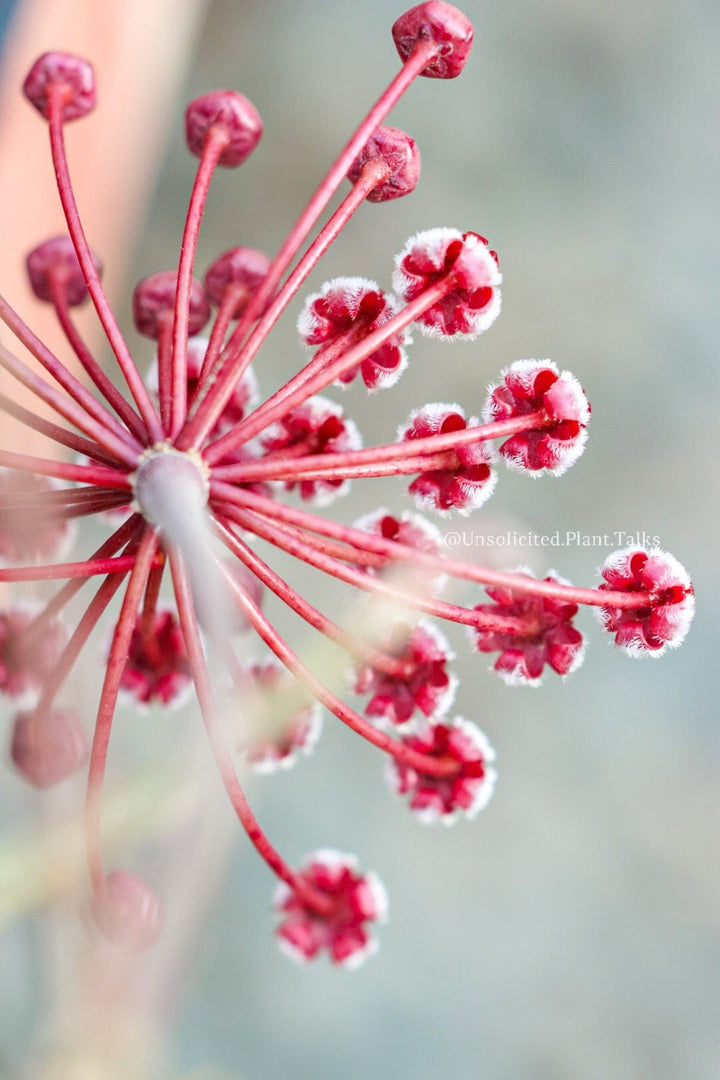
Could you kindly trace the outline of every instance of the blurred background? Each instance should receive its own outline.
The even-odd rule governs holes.
[[[305,291],[338,274],[369,276],[388,287],[393,257],[412,232],[444,224],[479,231],[497,248],[504,276],[503,315],[477,343],[449,345],[418,338],[407,373],[395,389],[369,399],[356,387],[340,398],[370,443],[390,441],[410,410],[429,400],[457,401],[476,414],[500,369],[519,357],[550,357],[580,378],[594,407],[587,453],[561,481],[503,473],[491,503],[462,524],[457,557],[559,573],[590,586],[605,555],[645,532],[678,557],[694,577],[699,610],[685,646],[657,662],[634,662],[612,649],[588,612],[579,619],[590,645],[584,666],[565,683],[548,678],[540,689],[505,687],[459,633],[453,636],[462,681],[455,710],[480,724],[497,750],[499,778],[494,800],[478,820],[448,830],[422,828],[386,790],[380,756],[328,717],[316,754],[289,773],[251,784],[252,800],[265,829],[292,863],[320,845],[354,851],[388,886],[392,905],[379,956],[351,976],[321,963],[297,970],[273,946],[269,914],[271,875],[249,849],[209,778],[213,815],[201,827],[217,838],[209,892],[153,1016],[159,1053],[136,1076],[262,1080],[398,1077],[463,1080],[710,1080],[718,1075],[719,948],[717,662],[717,298],[720,275],[718,114],[720,9],[715,1],[515,0],[501,5],[469,0],[461,6],[476,24],[476,47],[466,70],[456,82],[418,81],[390,119],[416,137],[424,161],[420,187],[406,200],[361,209]],[[133,264],[126,284],[116,281],[117,308],[128,327],[131,281],[175,263],[194,166],[181,137],[182,103],[207,89],[228,85],[249,95],[265,119],[265,137],[243,170],[220,173],[208,203],[197,268],[236,242],[274,252],[326,166],[398,66],[388,29],[404,6],[373,0],[222,0],[177,6],[187,21],[171,65],[166,59],[175,17],[144,0],[127,35],[146,44],[142,64],[125,70],[129,93],[141,101],[159,79],[169,83],[152,141],[160,172],[137,183],[133,230],[117,260]],[[75,940],[57,909],[18,905],[0,927],[0,1075],[18,1073],[57,1038],[58,1003]],[[128,709],[116,743],[114,773],[161,758],[165,742],[199,726],[194,713],[138,721]],[[26,828],[41,803],[7,773],[0,784],[3,824],[0,876],[37,862]],[[293,326],[299,298],[255,364],[262,388],[271,392],[303,359]],[[330,513],[346,522],[377,506],[412,507],[401,483],[362,481]],[[610,543],[542,550],[482,548],[480,534],[554,534],[610,535]],[[163,825],[179,876],[195,851],[180,825]],[[81,1071],[67,1050],[66,1073],[57,1062],[42,1075],[105,1080],[114,1072]],[[93,151],[116,136],[103,122],[103,69],[99,63],[101,98]],[[146,39],[150,19],[164,60],[156,65]],[[20,208],[0,204],[0,236]],[[19,160],[2,127],[0,158]],[[17,835],[26,838],[25,863],[12,861]],[[136,166],[121,124],[128,148],[114,178]],[[150,347],[129,331],[141,362]],[[122,102],[124,79],[116,77],[111,91]],[[160,854],[155,869],[168,874],[169,856]],[[324,595],[307,571],[307,593]],[[202,771],[206,752],[190,743]],[[12,299],[33,311],[19,287]],[[24,106],[23,124],[41,127]],[[471,589],[452,598],[477,603]]]

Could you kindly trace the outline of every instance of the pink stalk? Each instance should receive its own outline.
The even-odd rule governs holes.
[[[53,441],[88,457],[112,467],[117,464],[115,457],[101,449],[97,444],[36,415],[19,404],[0,393],[0,409],[17,419],[26,426],[45,436]]]
[[[127,446],[139,452],[143,447],[118,421],[49,350],[4,299],[0,295],[0,317],[14,334],[54,379],[87,414],[103,425],[119,439],[123,440]]]
[[[0,509],[3,513],[20,510],[26,514],[30,513],[49,523],[68,520],[104,511],[127,504],[129,500],[115,491],[90,488],[82,492],[70,492],[76,497],[60,502],[53,501],[48,504],[36,496],[10,496],[0,498]],[[66,493],[47,492],[46,495]]]
[[[228,521],[219,521],[225,528],[218,533],[231,552],[264,584],[280,599],[306,622],[355,658],[362,660],[381,672],[403,678],[409,676],[415,668],[414,663],[400,660],[379,651],[337,625],[301,596],[282,578],[276,573],[246,544],[232,533]]]
[[[63,90],[60,84],[48,86],[49,128],[51,152],[56,174],[58,191],[68,227],[69,234],[74,246],[87,288],[113,352],[136,404],[149,435],[150,442],[161,441],[163,434],[155,408],[139,373],[113,314],[101,283],[80,219],[69,173],[65,148],[63,126]]]
[[[211,497],[245,508],[255,510],[272,519],[278,519],[390,558],[409,562],[480,584],[508,588],[517,593],[557,599],[570,603],[627,609],[647,607],[650,598],[647,592],[628,593],[619,591],[604,591],[546,582],[514,574],[482,567],[422,552],[397,542],[377,537],[358,529],[340,524],[299,509],[278,503],[271,499],[214,480],[210,485]]]
[[[127,499],[130,492],[100,488],[91,485],[83,488],[76,487],[45,490],[39,491],[35,490],[15,491],[0,494],[0,507],[4,510],[22,508],[44,509],[49,516],[73,504],[83,504],[98,497],[120,499]]]
[[[412,83],[439,51],[439,45],[426,40],[418,43],[399,72],[371,109],[333,163],[290,232],[271,265],[267,277],[251,301],[235,329],[225,351],[232,361],[223,371],[213,389],[213,399],[223,393],[223,401],[217,413],[211,421],[200,428],[199,421],[188,434],[190,441],[182,443],[182,448],[198,447],[216,421],[231,392],[230,388],[237,378],[236,363],[244,363],[245,350],[239,348],[243,336],[276,288],[283,274],[346,175],[356,157],[367,141]]]
[[[347,371],[358,365],[388,340],[398,334],[413,322],[425,311],[456,286],[452,269],[446,275],[405,306],[402,310],[381,327],[369,334],[326,367],[313,376],[305,377],[303,372],[292,380],[292,390],[289,382],[249,416],[203,451],[204,457],[209,465],[214,465],[294,408],[329,385]]]
[[[333,577],[366,591],[377,594],[426,614],[464,625],[491,630],[496,632],[533,635],[537,629],[535,620],[530,618],[502,616],[496,616],[489,612],[480,612],[458,605],[419,596],[419,592],[408,590],[353,568],[312,547],[277,523],[271,524],[264,522],[258,515],[246,514],[229,508],[226,512],[233,521],[279,548]]]
[[[291,888],[303,901],[321,913],[327,913],[331,906],[329,900],[306,883],[303,878],[291,869],[263,832],[250,807],[239,781],[227,746],[216,710],[205,657],[200,639],[188,573],[180,559],[171,554],[170,564],[180,623],[199,702],[211,747],[221,778],[236,814],[254,847],[273,872]]]
[[[48,275],[53,305],[59,322],[68,341],[83,367],[98,389],[142,446],[147,442],[147,432],[139,417],[98,364],[77,329],[72,319],[63,282],[56,271],[50,270]]]
[[[127,507],[130,501],[128,497],[123,497],[118,491],[98,491],[95,499],[89,498],[85,501],[81,501],[61,507],[55,512],[55,516],[61,520],[67,520],[95,514],[108,511],[122,507]]]
[[[0,568],[0,582],[54,580],[70,578],[88,578],[96,575],[126,573],[135,563],[135,556],[118,556],[120,557],[91,559],[80,562],[39,565],[20,567]]]
[[[268,398],[260,408],[265,408],[275,404],[284,399],[290,391],[302,386],[311,378],[323,371],[349,348],[367,336],[367,328],[362,324],[351,328],[327,344],[319,348],[305,366],[282,387]],[[265,454],[264,461],[273,458],[275,454]],[[243,358],[247,354],[243,351]]]
[[[213,478],[241,483],[260,480],[351,478],[374,476],[408,474],[413,472],[455,467],[459,462],[453,452],[458,448],[475,445],[483,441],[504,438],[519,432],[541,428],[548,420],[544,412],[535,412],[505,421],[497,421],[445,434],[438,434],[365,449],[318,455],[304,455],[291,461],[267,455],[261,460],[213,468]]]
[[[164,431],[169,433],[172,389],[172,368],[173,323],[170,314],[161,317],[159,334],[157,341],[158,369],[158,395],[160,406],[160,419]]]
[[[157,534],[147,527],[140,537],[134,563],[112,640],[98,711],[91,752],[85,810],[85,828],[89,874],[94,894],[101,894],[104,887],[103,867],[101,850],[100,807],[108,746],[119,688],[139,607],[158,543]]]
[[[322,464],[318,464],[318,456],[307,456],[300,459],[300,465],[295,461],[288,462],[286,471],[281,471],[280,464],[263,478],[300,481],[317,479],[328,480],[363,479],[375,477],[409,475],[429,471],[455,469],[459,464],[457,456],[452,450],[443,453],[407,457],[400,455],[397,460],[365,464],[354,461],[352,456],[355,452],[350,451],[345,454],[333,454],[332,457],[343,458],[347,456],[351,460],[333,465],[325,462],[325,458],[331,455],[321,455]],[[312,458],[314,464],[309,464],[308,457]]]
[[[201,396],[201,391],[206,391],[209,384],[206,380],[214,370],[230,324],[233,320],[233,314],[238,304],[247,295],[247,287],[241,284],[235,284],[228,287],[225,291],[214,321],[210,335],[206,352],[200,372],[197,386],[189,403],[191,407]]]
[[[314,697],[347,726],[371,743],[392,756],[398,761],[425,774],[437,777],[452,777],[457,771],[458,763],[427,756],[412,749],[376,728],[341,700],[310,671],[262,613],[258,606],[249,598],[238,584],[228,574],[227,581],[245,617],[268,647],[299,682],[303,684]]]
[[[174,314],[171,365],[170,423],[169,432],[173,439],[178,434],[185,420],[187,409],[187,346],[191,283],[200,225],[210,184],[219,159],[229,140],[228,132],[221,126],[213,125],[208,130],[191,195],[181,247]]]
[[[332,164],[288,235],[287,239],[273,260],[267,280],[263,283],[258,295],[252,302],[253,312],[247,316],[247,326],[261,309],[263,304],[270,297],[306,237],[341,184],[351,165],[370,137],[437,52],[439,47],[429,40],[418,43],[413,51],[388,87],[383,92]],[[239,325],[230,344],[231,349],[240,343],[242,331]]]
[[[153,662],[159,662],[161,658],[159,644],[155,636],[155,619],[160,590],[166,563],[164,557],[161,563],[151,568],[148,577],[140,620],[140,632],[144,647]]]
[[[55,666],[46,678],[37,710],[39,715],[51,707],[57,694],[62,687],[87,640],[122,583],[124,577],[134,564],[136,556],[132,555],[124,559],[128,564],[124,571],[107,577],[100,586],[63,650]]]
[[[4,513],[18,510],[36,515],[47,523],[63,521],[129,505],[129,493],[124,495],[116,490],[89,488],[81,490],[20,494],[0,496],[0,511]],[[50,496],[62,495],[64,499],[58,500]]]
[[[328,344],[319,348],[315,353],[312,358],[299,373],[290,380],[283,389],[290,388],[303,383],[305,379],[321,370],[343,352],[350,344],[354,344],[357,340],[361,340],[367,329],[361,325],[351,328]],[[202,391],[207,392],[209,383],[206,378],[208,371],[212,370],[214,363],[209,363],[208,359],[213,342],[213,337],[221,314],[219,310],[209,344],[202,371],[202,377],[206,380]],[[243,372],[251,361],[245,362],[246,353],[243,349]],[[276,395],[272,395],[268,401],[274,401]],[[302,260],[310,254],[309,248]],[[265,325],[265,318],[263,317],[261,325]],[[284,285],[281,294],[286,290]],[[229,319],[225,323],[226,330]],[[293,276],[297,272],[293,270]],[[342,210],[342,205],[338,211]]]
[[[407,476],[428,471],[440,471],[457,469],[460,464],[457,455],[452,450],[441,453],[406,457],[401,454],[397,460],[366,464],[351,462],[333,467],[324,468],[324,454],[322,464],[298,466],[293,462],[288,469],[287,478],[298,481],[311,480],[341,480],[364,479],[391,476]],[[285,479],[284,473],[281,478]]]
[[[297,526],[286,523],[275,522],[276,526],[282,529],[285,534],[296,538],[314,549],[341,561],[375,569],[386,567],[388,563],[387,558],[377,553],[363,550],[317,535]],[[253,514],[253,521],[262,520],[262,516]],[[242,512],[236,507],[232,507],[232,513]],[[224,507],[224,512],[228,512]]]
[[[130,489],[131,485],[127,475],[116,470],[98,465],[78,465],[0,450],[0,467],[23,471],[110,488]]]
[[[125,438],[119,438],[104,425],[95,420],[73,400],[61,394],[10,352],[0,342],[0,365],[19,382],[81,431],[92,438],[104,449],[124,464],[134,467],[137,461],[137,453],[130,448]]]
[[[193,419],[189,423],[178,445],[198,448],[214,426],[228,401],[234,387],[247,369],[279,317],[322,256],[338,236],[370,191],[388,177],[389,169],[383,162],[373,161],[366,164],[357,182],[310,246],[262,316],[240,351],[227,359]],[[244,313],[225,351],[230,350],[237,331],[245,317]]]

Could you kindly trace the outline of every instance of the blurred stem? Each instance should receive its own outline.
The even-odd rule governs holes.
[[[43,907],[68,894],[81,891],[86,881],[86,866],[81,817],[74,806],[63,819],[54,819],[44,828],[38,827],[0,842],[0,927]],[[103,810],[103,833],[109,851],[123,849],[173,827],[191,811],[203,793],[187,783],[187,775],[176,767],[169,769],[155,763],[110,792]]]

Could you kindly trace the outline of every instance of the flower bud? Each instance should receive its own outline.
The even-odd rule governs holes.
[[[218,164],[227,167],[238,167],[254,150],[262,134],[263,126],[257,110],[247,98],[233,90],[218,90],[203,95],[190,102],[186,109],[185,118],[186,141],[191,152],[198,157],[202,155],[208,133],[213,128],[222,131],[228,140],[219,157]]]
[[[270,266],[270,259],[266,254],[256,249],[244,247],[235,247],[225,252],[216,259],[207,270],[204,279],[204,285],[207,296],[212,304],[219,307],[228,289],[238,288],[238,298],[232,313],[232,319],[238,319],[250,300],[258,290],[266,277]],[[263,311],[258,311],[257,318],[261,315]]]
[[[79,769],[87,758],[88,746],[85,734],[76,715],[66,710],[56,709],[41,712],[25,711],[16,714],[13,726],[10,754],[17,771],[31,784],[38,789],[46,789],[70,776]]]
[[[52,303],[52,281],[59,283],[69,307],[79,306],[87,299],[88,292],[85,280],[71,239],[65,235],[48,240],[31,251],[26,258],[26,269],[31,287],[36,297],[42,301]],[[98,257],[93,254],[93,261],[99,278],[102,274],[103,267]]]
[[[140,281],[135,288],[133,295],[133,317],[137,330],[145,336],[156,339],[160,337],[164,323],[173,318],[177,286],[177,271],[162,271]],[[193,336],[199,333],[211,317],[210,307],[201,283],[192,278],[190,290],[190,301],[188,335]]]
[[[89,912],[98,930],[109,943],[123,947],[134,952],[143,951],[153,945],[161,933],[164,923],[164,911],[162,903],[153,891],[139,875],[123,871],[114,871],[106,876],[101,892],[94,896],[89,908]]]
[[[347,179],[353,184],[357,182],[365,165],[369,162],[380,161],[390,169],[388,177],[371,190],[366,197],[368,202],[384,202],[409,194],[416,188],[420,174],[420,156],[415,141],[405,131],[389,126],[381,126],[374,132],[356,158],[347,173]]]
[[[438,55],[420,72],[423,76],[431,78],[449,79],[457,77],[462,71],[471,50],[473,38],[473,26],[469,19],[456,7],[438,0],[429,0],[405,12],[393,25],[392,34],[397,50],[403,62],[409,59],[414,49],[419,43],[429,40],[438,44]]]
[[[89,62],[73,54],[56,51],[44,53],[33,65],[23,83],[23,91],[26,97],[46,119],[50,119],[49,97],[53,88],[58,88],[62,98],[61,118],[66,123],[83,117],[94,109],[96,102],[96,92],[94,70]]]

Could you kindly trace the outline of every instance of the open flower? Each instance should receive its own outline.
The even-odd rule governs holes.
[[[559,477],[581,456],[587,437],[586,428],[590,418],[590,408],[585,394],[577,379],[568,372],[560,373],[553,361],[518,360],[504,370],[499,385],[490,387],[483,418],[488,422],[535,416],[539,426],[512,434],[498,449],[509,467],[537,475],[544,469]]]
[[[419,514],[406,511],[396,515],[383,507],[363,516],[355,522],[355,529],[367,531],[379,539],[390,540],[421,552],[436,554],[441,550],[441,534],[435,525]],[[446,583],[445,575],[430,567],[413,563],[398,564],[398,560],[381,556],[371,557],[371,563],[366,568],[367,573],[399,578],[412,593],[440,596]]]
[[[327,360],[333,346],[346,347],[355,336],[364,335],[379,329],[400,311],[400,303],[391,295],[385,295],[376,282],[363,278],[338,278],[326,283],[320,292],[308,297],[298,319],[298,332],[306,345],[323,345],[323,351],[316,356]],[[406,330],[387,341],[377,350],[369,355],[355,368],[344,372],[337,381],[338,385],[345,386],[352,383],[359,371],[368,390],[373,391],[394,386],[407,366],[407,352],[405,346],[411,343],[410,333]]]
[[[419,329],[427,335],[446,339],[471,340],[491,326],[500,312],[501,298],[499,287],[502,280],[496,254],[490,250],[485,239],[474,232],[461,233],[458,229],[437,228],[413,236],[397,257],[393,283],[394,290],[406,301],[415,299],[440,282],[450,282],[450,288],[418,318]]]
[[[614,554],[606,560],[600,571],[604,580],[599,590],[633,594],[642,600],[640,606],[629,608],[603,606],[599,611],[604,628],[615,635],[615,643],[632,656],[661,656],[667,647],[674,648],[681,644],[688,631],[695,609],[694,591],[687,571],[674,557],[656,548],[648,550],[630,547]]]
[[[375,874],[360,874],[355,857],[330,849],[322,849],[307,858],[300,871],[300,880],[307,889],[317,893],[324,906],[307,902],[297,889],[292,891],[284,882],[279,885],[274,898],[274,909],[281,919],[276,931],[280,946],[290,957],[301,963],[314,958],[323,951],[327,952],[332,962],[349,969],[355,969],[378,948],[370,924],[384,921],[387,916],[387,897],[384,887]]]
[[[343,415],[343,410],[332,402],[320,396],[315,397],[290,411],[280,420],[269,426],[260,438],[264,450],[280,456],[295,455],[309,457],[335,453],[341,454],[359,449],[361,442],[360,434],[355,424]],[[322,506],[326,505],[339,495],[347,494],[350,485],[347,479],[337,477],[289,479],[284,481],[285,489],[289,491],[297,487],[302,498]]]
[[[399,638],[400,645],[388,649],[398,662],[395,670],[379,670],[368,665],[358,672],[354,687],[355,693],[372,695],[365,708],[365,714],[374,719],[382,720],[398,728],[404,728],[418,712],[423,716],[442,715],[451,705],[457,685],[457,678],[447,671],[447,664],[454,658],[448,643],[440,631],[432,623],[422,620],[416,627],[409,629],[401,625],[391,627],[388,636],[393,641]]]
[[[578,604],[568,602],[562,597],[519,594],[506,587],[491,587],[486,590],[494,604],[476,606],[478,625],[471,631],[474,644],[482,653],[500,652],[493,669],[510,685],[540,685],[546,664],[563,677],[580,667],[584,654],[584,640],[572,622],[578,611]],[[544,580],[548,584],[570,585],[552,571]]]
[[[482,440],[474,444],[460,445],[448,455],[448,466],[423,471],[410,483],[409,490],[420,508],[433,510],[445,517],[452,509],[467,514],[483,505],[493,493],[498,477],[492,466],[494,455],[488,443]],[[406,426],[399,428],[399,438],[407,442],[437,435],[446,435],[467,430],[479,422],[474,418],[466,420],[462,407],[455,404],[432,403],[412,412]]]
[[[268,774],[289,768],[297,762],[299,756],[311,753],[319,737],[322,725],[321,710],[317,702],[307,701],[307,696],[279,662],[273,658],[263,663],[254,662],[247,667],[247,674],[250,682],[249,691],[258,696],[248,718],[241,718],[241,723],[252,725],[253,731],[241,733],[240,748],[247,762],[255,773]]]
[[[177,707],[185,701],[192,686],[192,680],[183,638],[176,616],[172,611],[159,607],[148,620],[141,614],[137,619],[128,647],[128,653],[121,679],[120,688],[126,698],[143,705],[156,702]]]
[[[457,763],[456,771],[444,777],[434,776],[396,760],[390,763],[388,773],[390,785],[397,794],[409,796],[408,806],[425,825],[440,821],[445,825],[453,824],[461,815],[472,819],[486,806],[492,795],[497,775],[492,765],[496,755],[485,736],[476,725],[459,717],[451,721],[433,719],[425,723],[421,730],[404,738],[406,745],[432,759]]]

